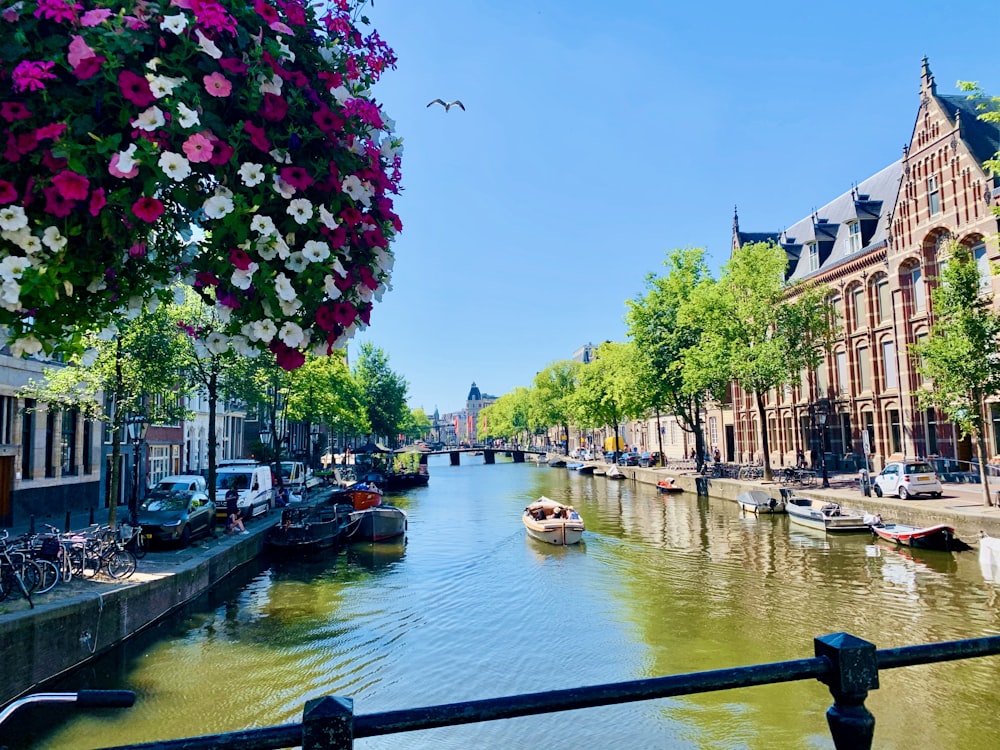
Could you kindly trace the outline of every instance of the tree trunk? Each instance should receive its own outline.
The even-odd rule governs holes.
[[[755,393],[755,399],[757,404],[761,434],[761,442],[763,458],[763,479],[766,481],[773,481],[773,474],[771,469],[769,447],[765,411],[764,394],[758,390]],[[823,449],[822,444],[819,448]]]
[[[655,410],[656,415],[657,435],[657,440],[659,456],[657,464],[660,465],[665,465],[665,457],[662,445],[662,430],[660,422],[661,416],[659,408]]]
[[[121,457],[121,432],[123,421],[122,417],[121,400],[123,388],[122,357],[122,343],[120,334],[116,340],[115,377],[115,382],[113,398],[113,411],[111,422],[113,440],[112,445],[112,470],[110,480],[111,484],[109,498],[108,525],[113,528],[117,526],[117,506],[120,493],[121,481],[120,463]]]
[[[207,384],[209,407],[208,456],[208,492],[210,501],[214,504],[216,500],[216,472],[217,464],[216,457],[218,441],[216,429],[218,386],[218,365],[214,360],[210,365],[210,372]]]

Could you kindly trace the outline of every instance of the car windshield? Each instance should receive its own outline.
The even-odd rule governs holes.
[[[929,463],[913,463],[911,464],[906,464],[905,469],[906,473],[933,473],[933,469]]]
[[[219,473],[216,477],[216,488],[226,490],[233,488],[239,490],[248,488],[250,484],[250,472],[245,473]]]
[[[191,483],[186,481],[182,482],[173,482],[163,481],[157,486],[157,490],[165,492],[178,491],[190,491],[192,488]]]
[[[142,505],[142,509],[151,512],[184,510],[187,508],[190,498],[190,493],[174,492],[154,492],[145,501]]]

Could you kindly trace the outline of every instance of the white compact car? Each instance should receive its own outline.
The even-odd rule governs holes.
[[[873,489],[877,497],[885,495],[896,495],[901,499],[922,494],[940,497],[943,491],[942,486],[933,468],[928,462],[919,460],[895,461],[888,463],[885,467],[873,480]]]

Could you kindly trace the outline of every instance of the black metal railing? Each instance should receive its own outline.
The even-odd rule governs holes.
[[[846,633],[836,633],[815,638],[812,658],[536,693],[355,716],[352,699],[328,696],[306,702],[301,723],[115,748],[111,750],[267,750],[299,745],[305,750],[350,750],[355,739],[569,710],[810,679],[816,679],[828,686],[834,701],[826,716],[836,750],[866,750],[872,747],[875,719],[864,705],[868,692],[879,687],[879,670],[883,670],[1000,654],[1000,636],[877,650],[874,644]]]

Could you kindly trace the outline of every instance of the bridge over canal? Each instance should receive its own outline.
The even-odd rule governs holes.
[[[420,463],[426,465],[428,455],[449,455],[451,465],[455,466],[460,465],[460,457],[462,453],[477,455],[481,453],[486,464],[496,464],[496,454],[510,454],[514,463],[524,463],[526,454],[547,455],[547,450],[539,448],[507,448],[495,449],[480,447],[468,447],[464,448],[450,448],[421,452]]]

